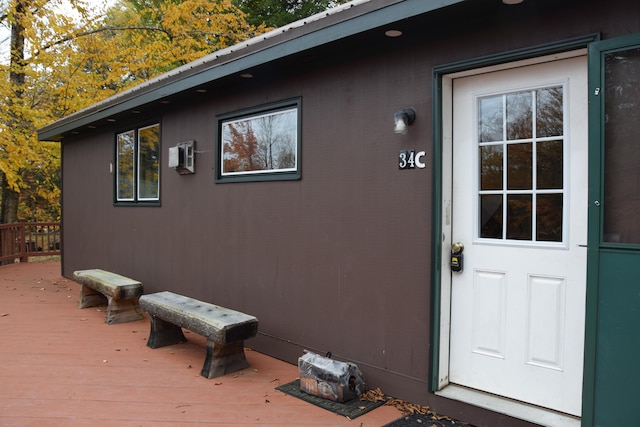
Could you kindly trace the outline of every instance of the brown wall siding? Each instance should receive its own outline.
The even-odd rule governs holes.
[[[108,167],[113,158],[113,133],[100,133],[63,144],[64,172],[64,274],[69,277],[75,269],[101,267],[142,280],[146,292],[170,290],[256,315],[260,320],[260,335],[246,345],[293,362],[303,348],[320,352],[331,351],[336,358],[357,361],[371,384],[382,387],[387,394],[431,405],[450,414],[481,414],[492,426],[524,424],[428,394],[429,373],[432,151],[431,70],[437,65],[598,32],[611,36],[640,31],[639,15],[624,12],[639,6],[625,0],[605,11],[595,3],[575,8],[571,1],[548,16],[525,15],[486,17],[491,26],[469,25],[472,20],[445,21],[446,14],[424,25],[425,35],[412,38],[419,44],[401,44],[394,50],[376,48],[373,56],[351,51],[334,64],[284,79],[271,75],[267,86],[254,81],[241,81],[233,89],[194,95],[188,105],[170,106],[162,116],[161,207],[113,207],[113,179]],[[296,181],[214,184],[215,115],[293,97],[302,97],[302,180]],[[180,176],[166,166],[167,148],[187,139],[197,140],[196,175]],[[427,169],[399,171],[396,160],[399,149],[426,150]],[[418,116],[408,135],[399,137],[392,132],[393,111],[412,106]]]
[[[162,155],[175,143],[189,139],[197,140],[196,175],[179,176],[162,161],[161,186],[162,207],[112,207],[113,178],[108,172],[113,156],[113,135],[104,135],[77,143],[65,143],[65,275],[81,268],[102,267],[142,280],[147,293],[167,289],[252,313],[261,320],[260,332],[315,350],[416,377],[426,383],[428,371],[426,338],[428,334],[431,169],[399,171],[396,160],[399,149],[429,150],[430,142],[425,109],[428,80],[425,73],[418,88],[390,89],[388,81],[417,81],[412,71],[401,65],[369,63],[364,73],[347,66],[257,92],[244,91],[232,100],[207,93],[204,102],[162,115]],[[302,95],[302,181],[214,184],[215,114]],[[412,105],[420,116],[407,137],[392,133],[393,111]],[[269,339],[258,340],[268,349]],[[87,183],[94,189],[87,195]]]

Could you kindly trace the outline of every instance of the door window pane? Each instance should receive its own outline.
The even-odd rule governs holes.
[[[507,145],[507,188],[510,190],[527,190],[532,189],[533,156],[532,143],[518,143]]]
[[[536,111],[536,132],[538,138],[560,136],[564,135],[563,122],[563,90],[559,87],[555,87],[538,90],[536,94],[536,100],[537,104]]]
[[[490,145],[480,147],[481,190],[500,190],[503,186],[503,145]]]
[[[507,239],[522,240],[532,240],[532,195],[507,195],[507,226],[506,235]]]
[[[533,130],[532,121],[532,100],[533,96],[531,91],[526,92],[522,92],[506,95],[507,115],[507,140],[513,140],[531,138]]]
[[[563,229],[562,218],[563,194],[541,194],[537,196],[536,207],[536,217],[537,221],[536,234],[536,241],[561,242]]]
[[[563,189],[563,142],[559,140],[548,141],[538,142],[536,145],[537,160],[536,165],[537,171],[536,175],[537,179],[537,189]]]
[[[480,229],[480,237],[485,238],[501,239],[503,232],[503,195],[482,195],[480,198],[480,214],[481,218]]]
[[[479,129],[479,142],[484,142],[499,141],[503,140],[503,125],[504,121],[503,108],[503,96],[495,96],[491,97],[481,98],[478,103],[479,117],[479,121],[478,125]]]
[[[605,85],[604,166],[604,185],[603,224],[604,232],[603,239],[608,242],[640,244],[640,151],[639,147],[640,137],[640,68],[640,49],[637,48],[605,55]]]

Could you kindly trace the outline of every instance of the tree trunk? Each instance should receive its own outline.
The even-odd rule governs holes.
[[[25,45],[24,26],[22,20],[25,14],[26,6],[25,0],[18,0],[16,3],[14,16],[11,22],[10,63],[10,68],[9,81],[14,91],[16,100],[20,101],[23,93],[23,88],[25,80],[25,74],[24,70],[25,64],[24,56]],[[1,193],[0,214],[0,223],[6,224],[18,221],[18,212],[19,192],[10,186],[8,181],[4,175],[0,173],[0,189]],[[9,129],[15,129],[19,127],[21,122],[20,118],[18,114],[10,113],[11,121],[9,124]],[[8,99],[7,105],[11,112],[14,107],[14,100]]]
[[[18,210],[19,193],[9,187],[3,176],[0,182],[0,186],[2,194],[2,197],[0,205],[0,223],[5,224],[18,222],[17,214]]]
[[[24,69],[25,65],[24,56],[25,45],[24,26],[22,20],[24,19],[26,8],[26,0],[16,0],[14,18],[11,20],[10,63],[9,83],[11,84],[15,94],[15,98],[19,103],[23,93],[23,88],[25,80],[25,74]],[[18,212],[19,192],[12,188],[5,175],[0,172],[0,190],[1,194],[0,209],[0,223],[4,224],[9,223],[13,223],[18,221]],[[19,115],[14,113],[14,100],[10,99],[7,103],[10,112],[11,122],[7,124],[9,129],[15,129],[20,126],[21,121]],[[4,233],[5,239],[11,239],[11,233]],[[0,262],[0,265],[11,263],[12,261]],[[14,242],[2,242],[11,244]]]
[[[6,181],[1,171],[0,174],[0,189],[2,196],[0,203],[0,224],[17,222],[17,215],[19,194],[7,186]],[[0,233],[0,237],[6,241],[0,242],[0,248],[13,248],[12,233],[6,232],[8,233]],[[6,260],[4,261],[0,261],[0,265],[12,264],[14,260]],[[0,249],[0,255],[2,254],[2,250]]]

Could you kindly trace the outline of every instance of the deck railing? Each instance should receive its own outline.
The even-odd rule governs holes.
[[[27,262],[29,257],[50,256],[60,255],[60,243],[61,231],[59,222],[20,222],[22,223],[0,224],[0,262],[9,261],[14,261],[18,259],[22,262]]]

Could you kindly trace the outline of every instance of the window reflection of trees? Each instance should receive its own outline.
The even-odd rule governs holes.
[[[503,141],[503,100],[502,96],[495,96],[493,97],[481,98],[479,101],[480,120],[479,125],[479,142]]]
[[[523,91],[478,99],[478,128],[480,179],[480,237],[484,238],[562,242],[563,208],[563,165],[564,103],[562,87],[551,87],[529,91]]]
[[[503,168],[503,145],[489,145],[480,147],[481,190],[501,190],[503,185],[503,178],[502,174]]]
[[[563,92],[561,87],[540,89],[536,93],[537,108],[536,106],[536,133],[538,138],[560,136],[564,134],[563,107]]]
[[[117,200],[133,200],[134,194],[134,131],[129,131],[131,132],[122,133],[117,136]]]
[[[139,199],[157,199],[159,195],[158,193],[159,171],[159,125],[152,126],[140,129],[139,134],[139,151],[138,156],[139,160],[138,179],[138,195]]]
[[[507,140],[513,140],[531,138],[533,134],[532,117],[532,92],[520,92],[518,93],[510,94],[506,96],[506,102]]]
[[[295,170],[297,161],[297,109],[290,109],[245,119],[228,122],[223,124],[223,173],[261,172],[270,171]]]

